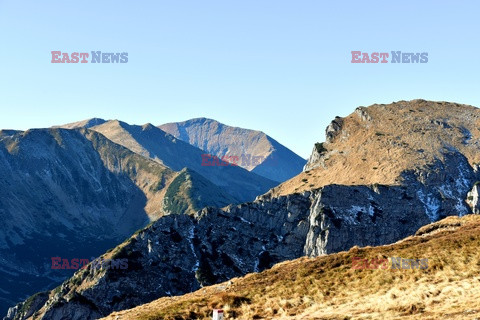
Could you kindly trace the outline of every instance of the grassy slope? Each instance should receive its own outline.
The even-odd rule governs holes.
[[[203,288],[193,293],[178,297],[163,298],[133,309],[114,313],[104,319],[211,319],[211,309],[222,308],[226,311],[226,319],[437,319],[446,317],[450,319],[474,319],[480,317],[480,225],[480,216],[470,215],[462,218],[450,217],[420,229],[417,235],[388,246],[359,248],[355,247],[348,251],[315,258],[303,258],[279,264],[259,274],[255,273],[217,285]],[[399,257],[408,258],[428,258],[428,268],[424,270],[381,270],[355,270],[351,268],[352,257],[379,258]]]
[[[172,213],[178,214],[183,213],[195,212],[207,206],[223,207],[231,203],[235,203],[237,201],[222,189],[212,183],[199,174],[189,169],[183,169],[170,184],[167,189],[164,202],[166,211]]]

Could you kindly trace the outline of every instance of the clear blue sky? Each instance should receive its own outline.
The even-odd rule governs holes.
[[[452,101],[480,106],[480,1],[368,1],[272,0],[212,1],[208,0],[130,1],[42,1],[0,0],[0,128],[24,129],[49,126],[95,117],[118,119],[134,124],[152,123],[156,125],[203,116],[216,119],[226,124],[261,130],[304,157],[308,157],[315,141],[324,141],[324,129],[336,115],[346,116],[358,106],[419,98]],[[128,52],[129,62],[125,64],[54,64],[50,62],[52,49],[67,52],[99,50],[105,52]],[[380,51],[429,52],[428,64],[350,64],[352,50],[371,52]]]

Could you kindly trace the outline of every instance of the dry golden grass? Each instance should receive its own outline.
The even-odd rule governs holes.
[[[363,121],[358,114],[353,113],[343,119],[344,123],[340,134],[330,143],[326,142],[322,145],[328,150],[320,162],[320,166],[300,174],[269,191],[273,195],[284,195],[319,188],[328,184],[359,185],[381,184],[394,185],[400,183],[400,175],[404,170],[421,167],[432,162],[436,158],[442,159],[441,151],[447,146],[453,146],[466,156],[471,165],[480,162],[480,154],[477,149],[480,144],[480,109],[470,106],[444,102],[435,102],[420,100],[402,101],[387,105],[373,105],[365,109],[372,120]],[[471,136],[467,140],[468,132]]]
[[[217,285],[200,289],[196,292],[178,297],[163,298],[132,309],[114,313],[104,319],[176,319],[211,319],[212,308],[224,308],[227,319],[471,319],[480,318],[480,216],[471,215],[461,218],[450,217],[434,224],[421,228],[418,234],[388,246],[359,248],[355,247],[348,251],[315,258],[303,258],[279,264],[261,273],[252,274]],[[351,268],[352,257],[373,258],[401,257],[409,259],[428,258],[428,269],[400,270],[394,269],[356,270]]]

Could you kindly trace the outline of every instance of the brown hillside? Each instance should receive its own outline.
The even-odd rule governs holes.
[[[422,100],[396,102],[388,105],[376,104],[367,108],[359,107],[351,114],[344,118],[338,118],[334,120],[341,127],[327,135],[327,141],[317,145],[320,155],[313,153],[307,165],[310,170],[304,172],[269,191],[274,195],[281,195],[318,188],[329,184],[364,185],[377,183],[391,185],[400,183],[399,175],[404,170],[418,168],[430,163],[436,158],[442,159],[442,151],[452,148],[457,149],[466,156],[472,166],[480,161],[480,110],[472,106],[443,102],[434,102]]]

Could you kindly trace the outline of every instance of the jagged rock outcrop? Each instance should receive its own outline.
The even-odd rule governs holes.
[[[343,123],[343,119],[342,118],[337,116],[327,127],[325,133],[327,142],[333,142],[335,138],[335,137],[339,135],[341,131]]]
[[[480,191],[477,181],[473,186],[472,190],[467,193],[467,197],[466,201],[467,203],[470,207],[473,213],[478,214],[480,213],[480,200],[479,202],[480,195]]]
[[[373,120],[372,119],[372,118],[365,107],[357,107],[354,112],[359,116],[361,120],[365,122]]]
[[[303,171],[308,171],[315,168],[319,166],[321,166],[325,168],[326,166],[325,160],[327,159],[328,161],[328,156],[329,152],[328,151],[325,147],[325,143],[315,143],[314,147],[310,156],[308,160],[303,169]]]

